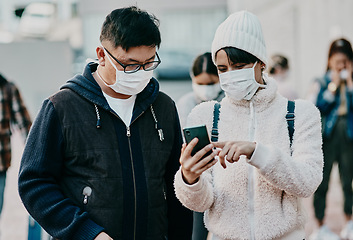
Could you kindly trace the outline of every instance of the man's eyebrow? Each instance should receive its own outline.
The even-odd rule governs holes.
[[[142,63],[140,61],[133,59],[129,58],[131,59],[128,59],[128,61],[139,63]],[[156,54],[150,58],[144,61],[147,62],[151,60],[155,60],[154,59],[156,56]]]

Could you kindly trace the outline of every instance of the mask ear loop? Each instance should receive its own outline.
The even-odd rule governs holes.
[[[265,88],[267,84],[264,77],[264,72],[265,66],[261,66],[261,77],[263,81],[264,84],[260,84],[258,85]],[[257,61],[256,61],[254,66],[253,67],[255,67],[255,65],[259,62]]]
[[[105,57],[109,59],[108,60],[117,72],[118,71],[119,71],[115,65],[114,64],[112,60],[107,52],[103,46],[100,47],[102,47],[105,54]]]
[[[258,87],[266,88],[267,84],[264,77],[264,72],[265,66],[262,66],[261,69],[261,77],[263,81],[264,84],[262,84],[256,83],[260,86]],[[255,67],[258,62],[257,60],[252,68],[256,68]]]
[[[254,69],[258,62],[257,60],[252,67]]]

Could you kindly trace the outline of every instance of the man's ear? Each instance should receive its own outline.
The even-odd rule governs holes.
[[[98,46],[96,49],[96,52],[99,63],[99,65],[104,66],[105,66],[105,54],[102,46]]]

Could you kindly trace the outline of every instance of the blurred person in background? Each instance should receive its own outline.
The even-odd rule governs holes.
[[[220,86],[218,74],[217,69],[212,60],[211,53],[207,52],[196,57],[193,63],[190,75],[192,80],[192,87],[193,91],[186,94],[179,99],[177,103],[178,111],[182,128],[184,125],[185,127],[187,116],[195,106],[200,103],[206,101],[214,100],[219,101],[224,97],[224,93]]]
[[[26,139],[30,129],[31,125],[31,121],[30,116],[25,105],[23,101],[20,93],[17,87],[14,83],[10,82],[6,79],[0,74],[0,217],[2,210],[3,206],[4,194],[6,179],[6,173],[11,164],[11,129],[16,129],[20,130],[24,139]]]
[[[55,94],[45,100],[32,127],[23,153],[18,182],[20,195],[24,205],[33,218],[54,238],[65,240],[83,239],[88,240],[166,240],[190,240],[192,232],[192,212],[181,205],[175,195],[173,185],[174,175],[180,167],[179,161],[182,138],[178,116],[175,104],[170,97],[159,91],[159,83],[153,77],[153,70],[157,68],[161,61],[157,52],[161,42],[158,19],[154,15],[133,6],[125,8],[116,9],[107,15],[101,29],[100,40],[101,45],[97,46],[96,51],[98,62],[88,63],[83,73],[72,78]]]
[[[302,198],[312,196],[322,179],[323,157],[321,147],[320,114],[316,107],[308,101],[303,100],[289,101],[278,93],[276,81],[264,72],[268,63],[264,38],[260,21],[253,13],[242,11],[231,14],[217,29],[212,44],[212,58],[217,67],[221,86],[226,96],[221,100],[218,114],[214,114],[219,104],[215,101],[204,102],[196,106],[188,116],[187,126],[206,125],[219,139],[208,145],[192,156],[191,153],[198,140],[194,139],[188,144],[184,144],[180,158],[181,166],[175,177],[175,189],[178,199],[186,206],[194,211],[205,212],[205,225],[212,235],[212,240],[242,240],[246,239],[269,240],[300,240],[305,238],[305,212],[302,206]],[[208,156],[203,156],[214,148],[213,153]],[[213,119],[219,119],[215,125]]]
[[[322,128],[324,161],[323,180],[321,184],[314,195],[314,203],[315,215],[320,227],[310,236],[310,240],[340,239],[324,223],[326,200],[331,172],[333,164],[337,161],[344,198],[344,205],[343,209],[346,217],[347,222],[341,233],[341,238],[345,240],[348,239],[353,240],[352,201],[353,158],[353,100],[352,96],[353,92],[352,69],[353,52],[350,42],[343,38],[333,41],[330,47],[328,55],[327,71],[323,77],[318,79],[315,84],[319,86],[315,88],[319,90],[316,99],[316,104],[321,113],[323,126]]]
[[[276,54],[271,56],[269,64],[269,75],[274,78],[277,82],[278,92],[283,96],[290,100],[294,100],[298,98],[298,95],[291,85],[288,78],[289,74],[289,65],[288,60],[285,56],[278,54]]]
[[[221,88],[219,83],[219,79],[217,69],[212,60],[211,53],[207,52],[196,57],[193,63],[190,75],[192,80],[192,87],[193,91],[182,96],[177,103],[177,106],[181,124],[182,127],[186,125],[187,117],[193,108],[198,104],[202,102],[211,100],[220,101],[224,96],[224,92]],[[204,224],[204,214],[199,212],[194,212],[193,231],[193,240],[206,240],[207,238],[208,232]]]

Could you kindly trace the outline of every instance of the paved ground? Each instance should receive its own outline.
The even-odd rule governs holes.
[[[14,133],[12,142],[13,150],[13,155],[12,166],[8,172],[7,183],[5,191],[5,199],[3,213],[1,217],[0,228],[1,240],[27,240],[28,219],[28,215],[21,202],[17,190],[17,177],[19,164],[23,149],[23,144],[20,136],[18,133]],[[342,209],[342,192],[340,186],[337,169],[336,166],[333,171],[333,175],[330,184],[330,190],[328,194],[328,204],[326,216],[327,216],[326,223],[331,229],[337,233],[339,233],[344,223],[344,217]],[[172,82],[163,82],[161,88],[164,91],[171,95],[174,100],[178,99],[182,94],[192,89],[190,85],[186,86],[180,83],[176,84]],[[307,210],[308,217],[308,221],[306,225],[306,231],[309,235],[317,226],[313,216],[312,202],[312,198],[304,199],[304,205]]]
[[[20,135],[15,132],[12,139],[12,165],[7,173],[7,179],[5,191],[5,196],[3,212],[2,211],[0,226],[1,240],[23,240],[27,239],[28,217],[27,213],[20,200],[17,189],[17,177],[21,155],[23,150],[23,142]]]
[[[343,194],[341,188],[340,181],[338,173],[338,169],[336,165],[333,170],[328,193],[327,200],[327,207],[325,215],[325,222],[331,230],[338,234],[339,234],[343,227],[345,223],[345,217],[343,211]],[[304,199],[304,205],[307,210],[308,216],[308,221],[306,225],[306,231],[307,235],[317,228],[317,224],[314,218],[314,211],[312,205],[312,201],[313,203],[312,197],[308,198],[309,199]]]

